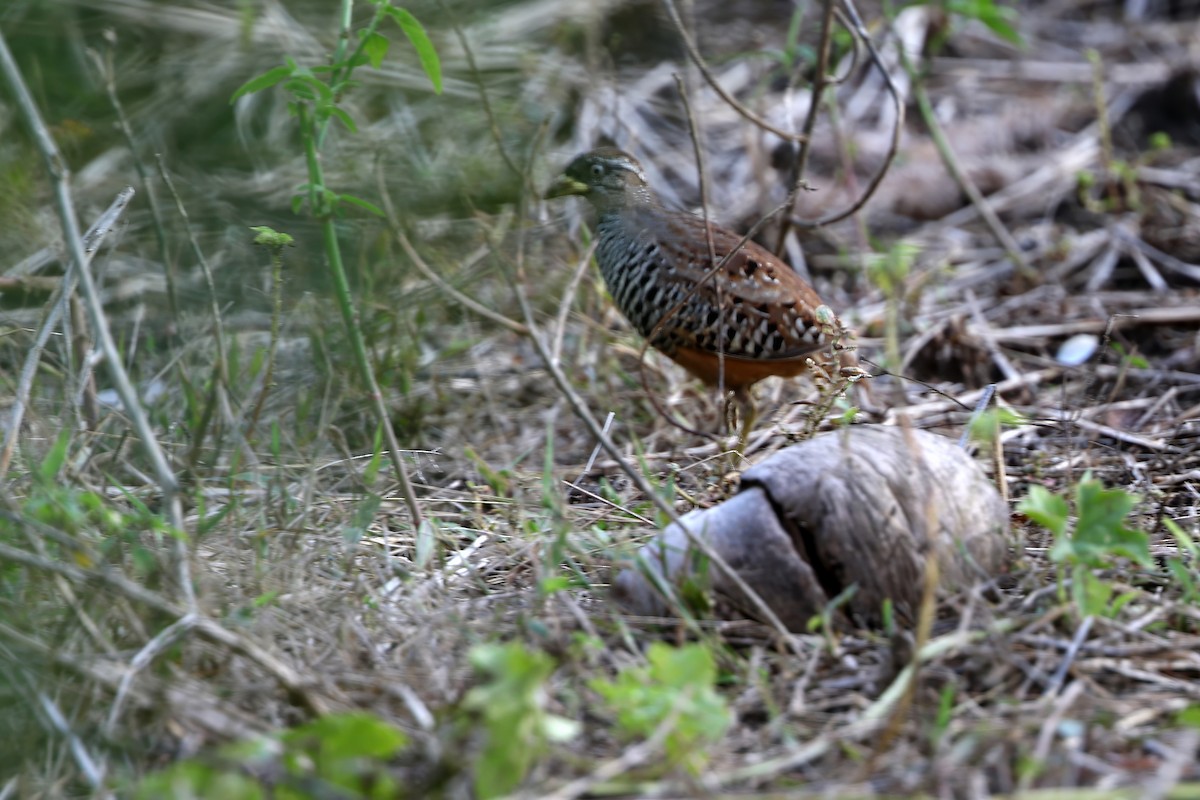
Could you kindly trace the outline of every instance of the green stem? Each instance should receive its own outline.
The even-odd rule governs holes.
[[[357,311],[353,302],[340,251],[333,211],[328,200],[317,149],[316,124],[306,103],[298,102],[298,113],[309,176],[309,197],[312,215],[320,221],[324,246],[338,304],[348,336],[356,367],[368,391],[377,422],[384,432],[388,444],[403,498],[410,513],[414,529],[421,529],[423,516],[386,408],[367,353]]]
[[[330,74],[329,85],[336,93],[343,81],[348,79],[371,36],[375,33],[385,16],[385,9],[391,6],[391,2],[381,2],[376,5],[376,12],[371,21],[360,33],[358,43],[350,57],[345,56],[350,44],[352,18],[353,0],[342,0],[340,15],[340,27],[338,43],[331,61],[334,68]],[[317,149],[323,146],[331,119],[325,119],[319,123],[317,138]]]

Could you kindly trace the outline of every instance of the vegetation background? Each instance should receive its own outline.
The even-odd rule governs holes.
[[[1200,10],[1194,0],[949,1],[899,7],[844,4],[822,40],[823,3],[524,0],[406,4],[428,43],[402,14],[383,19],[350,84],[326,95],[314,87],[330,72],[234,94],[288,60],[311,70],[356,50],[379,7],[313,1],[9,0],[0,9],[0,33],[71,171],[71,202],[86,228],[130,185],[137,192],[91,261],[104,316],[100,326],[70,284],[52,183],[8,80],[0,105],[0,796],[298,797],[678,795],[923,796],[1195,797],[1200,736],[1200,598],[1194,541],[1200,528]],[[763,420],[742,455],[668,424],[655,406],[703,430],[719,430],[722,402],[639,343],[614,310],[590,261],[585,208],[544,204],[537,193],[575,153],[608,141],[639,155],[668,204],[710,213],[742,231],[794,196],[791,222],[763,229],[858,334],[859,353],[875,374],[858,418],[970,435],[981,460],[1014,507],[1013,567],[988,585],[943,601],[919,670],[905,669],[903,632],[808,630],[784,645],[758,622],[701,619],[693,625],[629,616],[607,598],[612,571],[668,519],[654,499],[681,511],[727,498],[743,465],[853,416],[834,388],[802,379],[762,386]],[[687,52],[685,33],[724,92],[784,133],[814,125],[804,148],[748,119],[715,90]],[[117,392],[100,328],[141,395],[150,437]],[[334,238],[358,316],[343,325],[329,238]],[[620,449],[604,452],[571,405],[581,399]],[[702,198],[686,108],[692,109],[708,181]],[[178,488],[176,506],[146,446],[156,443]],[[291,246],[256,246],[253,225],[290,234]],[[394,433],[413,491],[406,496],[385,432]],[[359,336],[380,393],[355,366]],[[312,141],[329,195],[314,191]],[[870,196],[855,215],[810,225]],[[857,14],[877,53],[849,32]],[[827,45],[832,83],[813,69]],[[650,498],[625,469],[650,479]],[[299,98],[316,117],[290,113]]]

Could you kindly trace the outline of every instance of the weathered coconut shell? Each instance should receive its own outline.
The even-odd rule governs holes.
[[[921,600],[929,545],[936,547],[941,588],[958,589],[989,578],[1002,570],[1008,551],[1008,508],[978,465],[953,441],[924,431],[862,424],[826,434],[782,450],[744,473],[739,494],[714,508],[693,511],[681,519],[695,535],[708,543],[759,595],[789,629],[798,632],[835,597],[853,583],[858,589],[844,609],[855,624],[878,625],[884,600],[890,598],[900,621],[911,619]],[[697,564],[704,562],[680,525],[673,524],[638,552],[635,566],[619,573],[613,591],[632,613],[663,616],[671,613],[655,583],[665,578],[677,586],[697,579]],[[718,613],[753,616],[753,605],[716,564],[709,564],[706,577],[718,601]]]

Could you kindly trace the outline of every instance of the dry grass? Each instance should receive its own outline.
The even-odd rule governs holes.
[[[794,229],[788,253],[857,333],[861,356],[899,376],[873,378],[864,416],[960,435],[989,383],[997,405],[1022,414],[978,454],[1015,505],[1033,483],[1065,493],[1088,471],[1141,497],[1131,523],[1150,534],[1154,571],[1116,562],[1103,577],[1131,599],[1114,617],[1081,621],[1060,594],[1047,534],[1017,517],[1011,570],[943,605],[906,713],[896,715],[897,641],[872,631],[798,636],[787,651],[757,622],[702,621],[700,638],[719,658],[722,694],[737,719],[698,777],[661,769],[662,754],[621,739],[587,682],[641,661],[647,641],[695,638],[676,622],[627,617],[606,598],[611,571],[665,519],[576,418],[526,338],[456,304],[414,267],[382,223],[346,222],[366,333],[433,532],[419,536],[373,459],[373,433],[323,281],[314,232],[286,208],[303,169],[279,97],[264,93],[227,112],[231,90],[285,54],[317,60],[329,41],[314,9],[269,7],[242,48],[239,15],[205,6],[161,15],[154,4],[128,0],[63,7],[92,47],[109,24],[122,32],[113,56],[134,136],[165,151],[215,273],[234,369],[229,414],[217,409],[200,439],[214,352],[208,293],[170,213],[163,232],[178,270],[179,316],[168,314],[160,253],[147,206],[132,207],[120,236],[97,258],[111,326],[144,393],[159,440],[181,478],[199,615],[189,616],[173,578],[149,468],[89,365],[80,320],[48,346],[0,505],[0,799],[91,794],[85,762],[105,765],[109,786],[232,739],[294,725],[322,712],[365,708],[402,727],[414,743],[392,768],[415,794],[467,796],[483,735],[462,703],[479,678],[467,655],[479,643],[516,640],[556,658],[546,707],[583,723],[581,735],[542,754],[524,784],[524,794],[735,795],[974,797],[1065,788],[1099,797],[1181,797],[1196,790],[1199,733],[1176,716],[1200,701],[1200,601],[1165,568],[1172,557],[1197,568],[1164,525],[1169,519],[1196,538],[1200,520],[1200,113],[1174,74],[1196,75],[1195,19],[1164,16],[1122,24],[1117,6],[1041,3],[1020,20],[1031,58],[972,25],[955,27],[924,79],[964,171],[986,194],[1032,272],[1017,269],[947,175],[919,120],[905,125],[899,159],[862,214],[828,227]],[[679,512],[729,495],[742,462],[718,444],[687,436],[658,417],[642,385],[639,342],[608,303],[594,271],[574,275],[585,250],[576,211],[534,203],[526,219],[513,212],[522,183],[505,172],[449,20],[424,13],[446,62],[448,97],[434,100],[402,48],[348,100],[362,133],[335,137],[327,159],[330,182],[371,198],[380,170],[410,239],[433,271],[492,310],[522,322],[513,289],[526,293],[576,390],[635,466]],[[505,148],[521,164],[549,119],[535,183],[603,137],[638,153],[669,202],[694,208],[700,194],[672,72],[688,70],[656,5],[524,2],[459,17],[490,96]],[[810,219],[846,206],[884,163],[892,124],[881,87],[860,68],[837,88],[838,114],[820,116],[797,216]],[[745,227],[787,196],[790,150],[749,124],[696,78],[689,100],[704,129],[711,210],[723,223]],[[699,2],[695,16],[729,33],[698,37],[723,86],[780,127],[800,128],[808,99],[761,60],[728,56],[781,44],[787,21],[758,7],[733,15]],[[268,259],[250,248],[244,226],[266,223],[293,233],[277,381],[249,446],[237,441],[262,379],[252,364],[268,343]],[[4,273],[57,238],[32,153],[3,114],[0,162],[24,193],[0,201],[24,210],[0,237]],[[751,462],[833,420],[811,418],[829,391],[804,380],[764,384],[758,401],[767,414],[745,452]],[[73,155],[80,215],[88,221],[135,175],[124,143],[95,126]],[[47,294],[2,285],[0,395],[12,396]],[[693,426],[717,429],[720,404],[664,359],[646,354],[646,381],[661,404]],[[867,267],[868,244],[918,246],[907,272],[886,291]],[[0,12],[0,29],[59,33],[48,17],[18,7]],[[1083,43],[1100,53],[1107,122],[1099,125]],[[65,459],[53,475],[37,476],[61,430],[70,430]],[[635,37],[622,14],[648,14],[664,39]],[[1079,334],[1087,359],[1067,366],[1059,348]],[[21,272],[58,275],[52,255],[27,261]],[[42,109],[58,127],[81,111]],[[909,15],[914,44],[932,20]],[[1171,141],[1155,149],[1149,135],[1166,128]],[[65,34],[61,52],[83,55]]]

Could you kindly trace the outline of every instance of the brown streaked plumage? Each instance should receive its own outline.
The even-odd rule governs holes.
[[[617,306],[649,343],[711,386],[721,384],[741,394],[753,384],[769,376],[791,377],[803,371],[811,354],[832,346],[842,330],[838,320],[809,284],[773,254],[754,242],[746,242],[719,272],[704,280],[713,267],[703,221],[695,216],[665,208],[650,189],[642,166],[631,156],[615,148],[602,148],[577,156],[547,192],[547,197],[578,195],[586,197],[598,212],[596,259]],[[717,264],[742,240],[737,234],[709,224]]]

